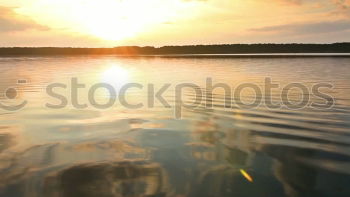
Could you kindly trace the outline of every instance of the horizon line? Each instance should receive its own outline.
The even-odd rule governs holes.
[[[80,49],[78,48],[92,49],[96,49],[100,48],[109,49],[124,47],[138,47],[142,48],[151,47],[155,48],[170,47],[174,47],[203,46],[216,46],[237,45],[323,45],[344,44],[350,44],[350,41],[345,41],[343,42],[322,43],[299,43],[295,42],[285,43],[267,43],[269,42],[263,43],[228,43],[222,44],[224,43],[210,44],[199,44],[171,45],[154,46],[148,45],[124,45],[108,47],[91,47],[85,46],[87,47],[73,46],[0,46],[0,48],[75,48]]]

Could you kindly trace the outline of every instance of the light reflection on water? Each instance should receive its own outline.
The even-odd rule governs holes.
[[[0,196],[206,196],[350,196],[350,171],[350,66],[348,58],[221,58],[163,58],[159,57],[125,58],[106,56],[86,57],[18,57],[0,58],[0,89],[2,93],[8,87],[18,87],[18,100],[8,101],[1,95],[1,103],[8,104],[26,99],[29,105],[17,112],[0,111]],[[153,108],[127,109],[117,104],[107,110],[98,110],[89,105],[87,109],[75,109],[71,106],[57,110],[45,108],[45,103],[57,103],[45,93],[46,84],[58,82],[68,84],[73,76],[88,87],[80,90],[79,103],[87,103],[87,88],[95,83],[104,82],[116,86],[128,82],[146,84],[153,83],[158,88],[164,84],[195,83],[204,88],[206,78],[211,77],[214,82],[227,83],[233,87],[245,82],[262,85],[265,77],[271,77],[274,82],[282,84],[300,82],[308,86],[320,82],[332,83],[335,88],[329,93],[336,98],[336,105],[331,109],[316,110],[311,108],[296,110],[281,109],[269,110],[263,106],[254,109],[224,108],[224,94],[219,91],[210,96],[215,106],[210,110],[201,105],[194,109],[184,109],[182,119],[175,120],[173,109],[165,108],[157,102]],[[133,102],[147,102],[146,91],[129,91],[129,99]],[[172,91],[166,95],[170,104],[175,105]],[[98,92],[96,97],[101,100],[106,99],[105,92]],[[194,100],[192,92],[186,92],[186,101]],[[67,89],[60,92],[69,98],[71,92]],[[277,99],[280,89],[272,93],[273,99]],[[15,84],[20,79],[28,80],[26,84]],[[248,93],[244,98],[250,98]]]

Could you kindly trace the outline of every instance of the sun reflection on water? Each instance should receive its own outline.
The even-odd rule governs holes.
[[[107,69],[102,72],[101,77],[101,81],[110,85],[117,91],[119,91],[123,85],[125,85],[128,83],[130,83],[130,74],[129,70],[118,65],[114,64],[115,65],[112,65]]]

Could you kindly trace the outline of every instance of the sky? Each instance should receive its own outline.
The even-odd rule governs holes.
[[[260,43],[319,43],[350,42],[350,0],[0,0],[0,47],[11,47],[15,46],[34,47],[48,46],[53,47],[107,47],[131,45],[144,46],[211,44]]]

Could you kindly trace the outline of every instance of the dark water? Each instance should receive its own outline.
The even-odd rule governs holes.
[[[95,196],[101,197],[118,196],[220,196],[242,197],[267,196],[346,197],[350,195],[350,58],[164,58],[158,57],[126,58],[107,56],[86,57],[16,57],[0,58],[0,96],[2,105],[13,106],[27,101],[25,107],[17,111],[0,110],[0,196],[8,197]],[[266,77],[270,77],[274,83],[284,86],[291,83],[300,83],[309,88],[318,83],[331,83],[334,88],[323,88],[322,92],[336,98],[332,108],[314,108],[309,105],[299,109],[280,108],[270,109],[264,103],[254,108],[233,105],[229,108],[225,107],[225,93],[220,87],[203,100],[213,102],[213,107],[208,108],[202,103],[190,108],[183,108],[180,120],[174,118],[177,101],[174,92],[176,85],[186,83],[195,83],[203,93],[206,89],[206,79],[211,78],[214,83],[224,83],[234,88],[243,83],[251,83],[263,88]],[[135,109],[131,109],[119,103],[105,109],[98,109],[89,103],[88,94],[91,85],[102,82],[112,84],[116,90],[121,89],[121,84],[138,83],[146,87],[152,83],[157,90],[167,83],[172,84],[163,96],[171,107],[165,107],[157,100],[152,107],[147,105],[150,97],[146,90],[130,89],[127,94],[128,102],[135,104],[142,102],[145,106]],[[54,90],[67,97],[68,105],[60,109],[48,109],[45,104],[59,104],[59,100],[48,95],[45,89],[51,83],[65,83],[67,87]],[[87,104],[86,108],[77,109],[72,103],[70,86],[72,77],[87,87],[79,89],[78,98],[80,104]],[[282,88],[277,88],[269,95],[262,95],[263,101],[269,98],[276,103],[281,102]],[[97,102],[104,103],[113,96],[102,90],[93,95]],[[195,89],[185,89],[183,93],[183,101],[189,103],[195,100]],[[255,95],[248,90],[241,93],[241,101],[250,103]],[[299,101],[304,94],[296,90],[290,92],[289,97],[293,102]],[[326,100],[309,93],[310,99],[308,103],[322,103]],[[230,103],[235,103],[238,98],[229,98]],[[15,88],[5,94],[9,87]]]

